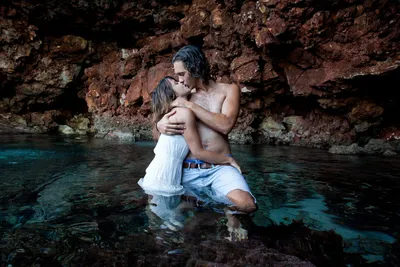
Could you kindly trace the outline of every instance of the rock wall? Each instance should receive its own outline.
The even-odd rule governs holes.
[[[172,74],[171,57],[184,44],[201,45],[209,60],[213,76],[217,81],[234,82],[240,85],[242,93],[240,117],[229,139],[237,143],[265,143],[325,147],[336,145],[365,144],[372,138],[399,138],[400,121],[397,116],[400,99],[396,93],[400,80],[400,5],[399,1],[315,0],[277,1],[273,0],[251,1],[216,0],[172,1],[135,1],[81,0],[52,2],[48,1],[16,1],[0,5],[0,132],[46,132],[69,127],[68,133],[91,133],[101,137],[149,139],[151,135],[150,95],[160,78],[167,74]]]

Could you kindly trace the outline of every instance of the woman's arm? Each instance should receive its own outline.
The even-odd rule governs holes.
[[[170,119],[171,116],[175,115],[176,111],[177,110],[173,110],[163,116],[161,120],[156,123],[156,126],[159,132],[159,133],[164,134],[170,135],[183,134],[184,130],[185,130],[185,126],[183,122],[171,122]]]
[[[160,137],[160,133],[156,127],[156,124],[152,126],[152,136],[154,141],[158,141],[159,137]]]
[[[176,114],[179,119],[185,122],[186,128],[183,134],[183,136],[189,147],[191,152],[196,158],[204,161],[209,163],[222,164],[231,164],[236,161],[231,157],[218,153],[206,150],[202,146],[198,132],[196,123],[196,119],[192,111],[186,108],[177,108],[177,112]]]

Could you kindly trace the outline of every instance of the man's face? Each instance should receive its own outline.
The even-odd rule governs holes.
[[[195,86],[195,78],[191,77],[189,72],[186,69],[182,61],[177,61],[173,63],[174,68],[174,72],[178,77],[178,81],[190,89],[193,89]]]
[[[171,84],[173,90],[178,97],[186,97],[190,94],[191,90],[187,87],[182,84],[184,83],[180,83],[172,79],[169,79],[169,81]]]

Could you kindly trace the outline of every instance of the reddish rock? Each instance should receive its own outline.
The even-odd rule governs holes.
[[[262,47],[267,46],[273,44],[277,44],[278,42],[276,38],[273,34],[269,28],[264,28],[264,27],[260,29],[256,28],[254,28],[254,32],[253,33],[255,42],[258,47]]]
[[[387,141],[400,140],[400,130],[394,127],[392,128],[384,129],[380,134],[380,138],[385,140]]]
[[[287,59],[297,66],[303,69],[313,68],[317,68],[321,66],[321,61],[315,56],[309,52],[305,50],[299,48],[295,48],[289,55]]]
[[[318,99],[318,102],[322,108],[327,109],[329,108],[337,110],[348,107],[357,101],[359,101],[359,100],[353,97],[349,97],[351,98],[342,98],[328,99],[324,98]]]
[[[294,7],[290,9],[287,14],[288,16],[289,17],[293,19],[301,19],[306,15],[307,9],[305,8],[298,7]]]
[[[133,80],[127,91],[126,96],[126,98],[124,104],[127,108],[128,107],[137,103],[142,96],[142,92],[147,89],[147,71],[145,70],[141,70],[133,79]]]
[[[312,18],[307,21],[302,25],[302,28],[307,34],[314,35],[318,34],[317,35],[321,34],[325,30],[324,27],[326,22],[326,18],[329,17],[329,13],[328,12],[324,12],[320,11],[318,12],[316,12],[312,17]]]
[[[274,80],[279,77],[278,75],[273,68],[272,64],[268,62],[267,62],[264,64],[262,76],[262,80],[265,82],[271,82],[269,81]]]
[[[142,67],[142,63],[141,59],[139,55],[135,55],[135,56],[128,57],[127,59],[122,62],[121,61],[120,75],[123,77],[131,77],[137,74],[137,73],[140,69]]]
[[[268,30],[273,36],[278,37],[286,32],[287,28],[287,25],[285,21],[281,18],[277,16],[272,16],[266,21],[265,26],[266,26]]]
[[[246,104],[246,108],[247,108],[251,110],[258,110],[262,108],[263,107],[261,99],[255,99],[255,100],[251,102]]]
[[[183,37],[186,38],[195,37],[201,35],[205,36],[209,32],[210,22],[210,11],[213,10],[207,1],[199,0],[193,2],[189,10],[186,14],[185,18],[181,19],[181,32]],[[213,3],[212,1],[209,2]]]
[[[256,25],[257,20],[258,16],[260,13],[255,2],[245,2],[241,7],[240,12],[241,13],[236,16],[235,17],[235,28],[236,32],[243,36],[246,36],[250,34]]]
[[[224,52],[216,49],[211,49],[213,50],[208,50],[204,51],[210,65],[210,68],[213,73],[218,73],[219,75],[218,74],[219,77],[228,72],[230,64],[230,63],[227,59],[226,61],[226,56]]]
[[[351,112],[348,115],[350,122],[354,123],[358,123],[364,120],[372,119],[372,120],[377,118],[378,117],[383,114],[384,110],[385,109],[377,105],[373,102],[367,101],[360,101],[362,102],[358,102],[356,106],[352,108]]]
[[[51,44],[50,49],[50,53],[52,54],[67,53],[65,54],[76,53],[85,52],[88,46],[88,41],[83,38],[78,36],[68,35],[58,39],[54,40]]]
[[[337,42],[326,42],[328,43],[319,44],[318,46],[317,55],[321,58],[329,60],[336,61],[343,59],[344,57],[343,51],[347,48],[345,45]]]
[[[227,22],[224,22],[223,13],[223,11],[219,9],[216,9],[212,11],[211,16],[211,26],[215,29],[219,29]]]
[[[190,5],[180,1],[172,4],[160,1],[130,3],[73,1],[62,0],[56,4],[27,1],[0,5],[0,108],[3,113],[18,113],[26,123],[26,127],[11,123],[26,133],[28,127],[39,127],[34,131],[42,131],[48,123],[36,109],[51,110],[68,98],[84,98],[90,112],[109,119],[104,121],[118,128],[112,121],[122,118],[144,126],[150,113],[150,93],[164,75],[173,73],[170,64],[173,54],[184,44],[203,44],[203,49],[210,63],[212,77],[219,81],[240,83],[242,94],[241,105],[244,110],[238,119],[241,129],[235,132],[239,138],[229,137],[239,142],[250,142],[257,132],[264,117],[275,117],[280,120],[285,117],[302,115],[303,121],[299,121],[294,128],[272,142],[317,146],[325,146],[331,143],[347,143],[359,133],[379,132],[381,125],[397,125],[392,116],[382,116],[387,104],[397,105],[393,90],[385,84],[398,84],[397,78],[400,67],[400,20],[398,16],[398,4],[392,1],[332,2],[320,5],[300,0],[231,1],[195,0]],[[71,113],[62,120],[68,120],[77,109],[75,99],[68,108]],[[62,17],[66,23],[52,33],[53,25]],[[94,122],[98,131],[104,125],[98,122]],[[83,104],[79,111],[87,112]],[[379,102],[374,96],[379,94]],[[6,117],[15,122],[12,116]]]
[[[311,88],[307,78],[299,79],[304,75],[305,71],[293,65],[289,64],[285,64],[284,67],[285,72],[287,80],[293,94],[294,95],[307,95],[311,93],[312,92],[312,88]],[[306,83],[301,83],[304,81]]]
[[[185,44],[185,40],[182,36],[180,31],[176,31],[159,36],[152,36],[146,41],[147,43],[148,48],[157,53],[161,52],[165,50],[175,48],[179,48]]]
[[[234,59],[231,64],[230,69],[233,72],[232,79],[239,83],[248,82],[259,82],[261,77],[261,74],[257,56],[253,54],[246,54]]]
[[[161,63],[157,65],[150,68],[148,72],[148,78],[147,91],[149,94],[152,93],[155,88],[161,79],[168,75],[170,75],[170,76],[174,74],[173,69],[171,63]]]

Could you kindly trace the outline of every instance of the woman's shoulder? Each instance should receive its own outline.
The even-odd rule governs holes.
[[[174,107],[176,108],[172,109],[176,111],[176,114],[175,114],[178,118],[186,120],[195,118],[193,113],[190,109],[182,107]]]

